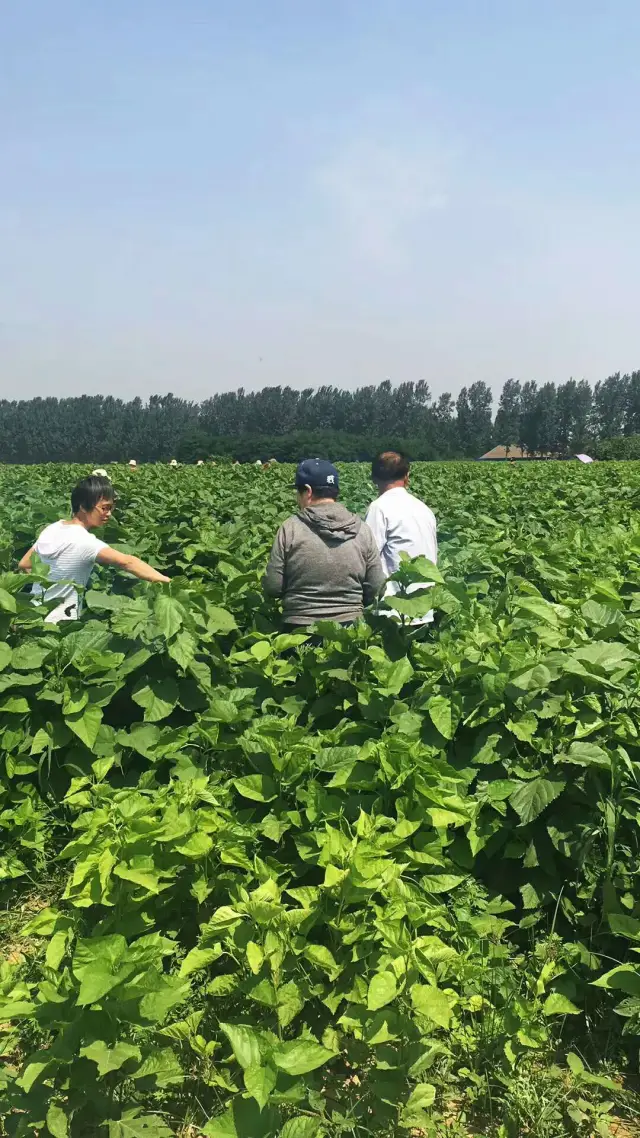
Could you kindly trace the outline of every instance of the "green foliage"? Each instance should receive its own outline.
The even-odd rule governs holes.
[[[620,1086],[597,1068],[603,1056],[624,1069],[640,1031],[639,742],[640,525],[635,514],[640,468],[551,464],[499,468],[470,465],[415,467],[412,485],[438,512],[443,555],[437,569],[420,560],[400,566],[400,585],[430,581],[436,628],[410,626],[414,593],[393,599],[406,625],[373,614],[352,630],[325,624],[317,638],[279,633],[279,616],[258,585],[275,526],[292,507],[291,468],[115,471],[119,505],[105,537],[171,569],[171,585],[152,587],[97,569],[81,623],[46,626],[12,566],[37,529],[57,514],[76,471],[64,466],[2,471],[0,612],[0,889],[5,922],[0,924],[0,1124],[8,1135],[166,1137],[187,1124],[213,1138],[326,1138],[445,1133],[453,1109],[482,1117],[487,1135],[604,1133]],[[342,469],[346,503],[363,510],[372,494],[364,466]]]
[[[640,371],[614,374],[591,388],[587,382],[571,380],[563,384],[505,381],[493,419],[491,388],[482,380],[462,389],[455,402],[447,392],[434,401],[426,381],[402,383],[393,387],[390,381],[349,391],[330,386],[301,390],[276,386],[260,390],[219,393],[199,404],[170,395],[152,395],[146,404],[136,397],[129,402],[105,396],[0,401],[0,455],[4,463],[68,461],[102,464],[135,459],[139,462],[167,461],[175,457],[185,464],[215,458],[218,463],[236,459],[245,463],[274,458],[281,462],[296,462],[312,453],[343,461],[368,461],[383,449],[401,449],[415,460],[477,458],[496,443],[509,446],[518,443],[530,453],[566,454],[591,448],[597,440],[614,440],[614,446],[600,457],[638,458],[637,448],[624,446],[618,454],[618,436],[632,436],[640,433]]]
[[[628,435],[602,439],[595,448],[595,454],[598,459],[605,460],[640,460],[640,434],[632,434]]]

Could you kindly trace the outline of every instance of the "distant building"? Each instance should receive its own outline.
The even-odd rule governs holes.
[[[591,457],[585,454],[566,455],[552,454],[554,453],[534,454],[523,451],[521,447],[514,445],[509,447],[498,445],[475,461],[483,461],[499,462],[512,461],[537,461],[565,459],[576,459],[583,463],[590,463],[594,461]]]
[[[530,460],[538,457],[523,451],[521,447],[515,445],[507,447],[503,445],[498,445],[480,457],[477,461],[493,461]],[[545,459],[552,456],[544,455]]]

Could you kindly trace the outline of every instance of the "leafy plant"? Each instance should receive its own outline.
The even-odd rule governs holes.
[[[630,1062],[640,1021],[639,736],[640,529],[634,512],[640,473],[634,466],[581,468],[551,463],[530,468],[414,467],[414,487],[439,512],[442,561],[402,563],[394,605],[406,622],[371,614],[353,629],[319,625],[317,638],[280,632],[278,611],[260,594],[260,577],[275,526],[290,508],[291,469],[145,469],[117,474],[118,508],[106,539],[171,568],[172,584],[157,589],[96,570],[82,622],[47,626],[12,567],[37,528],[55,517],[75,472],[70,467],[34,467],[26,481],[2,470],[0,609],[0,892],[6,916],[0,923],[0,1117],[6,1134],[164,1138],[186,1125],[211,1138],[335,1138],[340,1134],[431,1135],[481,1122],[486,1134],[605,1134],[614,1105],[632,1102],[618,1077]],[[372,494],[364,466],[342,471],[347,504],[362,510]],[[436,628],[410,626],[419,606],[436,609]],[[435,582],[422,596],[407,588]]]

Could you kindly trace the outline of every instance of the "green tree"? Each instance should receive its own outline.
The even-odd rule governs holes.
[[[497,443],[504,445],[507,449],[517,442],[519,435],[521,404],[521,383],[514,379],[508,379],[503,386],[495,421],[494,435]]]

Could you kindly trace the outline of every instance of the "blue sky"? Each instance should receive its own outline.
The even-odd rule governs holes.
[[[640,367],[637,269],[640,259],[640,3],[624,0],[329,0],[118,0],[104,5],[79,0],[33,0],[3,5],[0,52],[0,395],[7,398],[104,392],[124,396],[172,390],[198,400],[213,391],[278,383],[355,385],[426,378],[436,394],[482,378],[498,389],[506,377],[562,381]]]

